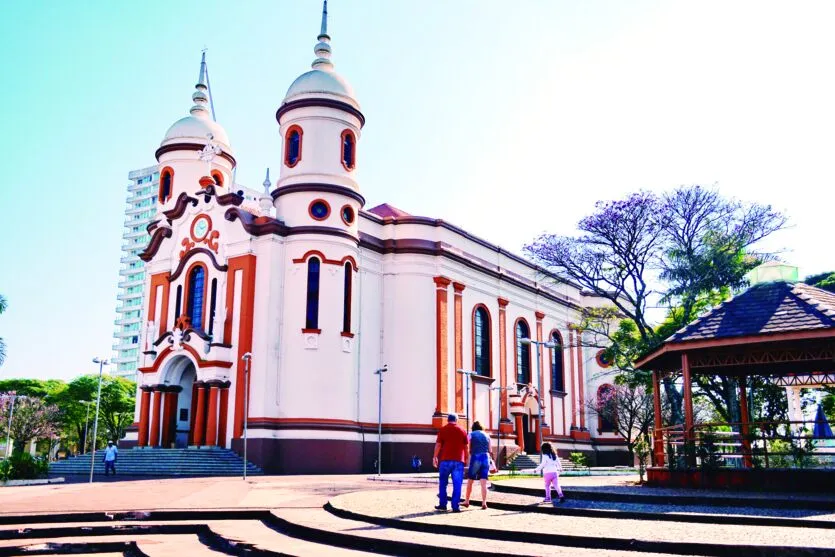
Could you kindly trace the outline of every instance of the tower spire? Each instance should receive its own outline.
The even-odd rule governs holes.
[[[331,56],[330,37],[327,33],[327,0],[323,0],[323,6],[320,33],[317,38],[318,42],[313,49],[317,57],[312,64],[312,68],[327,71],[333,71],[333,64],[330,60]]]
[[[207,93],[208,87],[206,78],[207,72],[206,73],[205,49],[202,54],[199,77],[198,82],[195,86],[195,91],[192,95],[192,99],[195,104],[191,107],[190,112],[193,116],[198,117],[206,118],[210,117],[208,108],[209,98]]]
[[[324,0],[323,7],[321,25],[320,33],[319,38],[324,37],[322,36],[328,37],[327,30],[327,0]]]

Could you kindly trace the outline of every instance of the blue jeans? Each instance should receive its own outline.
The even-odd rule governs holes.
[[[459,509],[464,469],[464,463],[459,461],[447,461],[439,462],[439,505],[445,508],[448,500],[447,491],[447,487],[450,474],[452,477],[452,482],[453,486],[452,491],[451,505],[453,510]]]
[[[108,470],[112,470],[114,476],[116,474],[115,463],[115,461],[104,461],[105,475],[108,475]]]

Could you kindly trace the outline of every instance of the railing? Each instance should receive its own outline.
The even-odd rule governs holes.
[[[657,430],[654,447],[656,465],[663,465],[669,468],[699,468],[706,469],[729,468],[835,468],[835,438],[820,437],[812,434],[815,426],[815,421],[783,421],[779,422],[717,423],[697,424],[687,435],[682,425],[670,426]],[[830,428],[835,423],[830,421]]]

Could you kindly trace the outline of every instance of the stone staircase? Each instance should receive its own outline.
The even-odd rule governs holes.
[[[517,470],[525,470],[537,468],[541,460],[541,455],[537,454],[520,454],[512,461]],[[558,457],[561,463],[564,471],[570,471],[577,470],[577,466],[569,460],[561,457]]]
[[[243,475],[243,459],[232,450],[220,448],[181,449],[126,449],[119,452],[116,469],[119,476],[188,477],[231,476]],[[50,463],[49,476],[88,475],[90,470],[90,454]],[[103,451],[99,450],[96,454],[95,471],[95,475],[104,474]],[[263,475],[261,469],[251,463],[247,463],[247,475]]]

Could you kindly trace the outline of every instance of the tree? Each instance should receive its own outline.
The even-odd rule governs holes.
[[[835,292],[835,272],[827,272],[809,276],[804,279],[804,283],[826,290],[830,292]]]
[[[4,363],[6,356],[6,345],[2,337],[0,337],[0,366]],[[0,315],[7,309],[7,301],[4,296],[0,295]]]
[[[640,435],[648,432],[654,418],[653,393],[641,385],[615,384],[599,391],[597,397],[587,403],[588,409],[610,424],[615,432],[625,439],[629,456],[629,463],[634,462],[634,447]]]
[[[723,198],[716,190],[697,186],[683,186],[659,196],[646,192],[634,193],[619,201],[597,202],[594,213],[577,224],[582,235],[575,237],[544,234],[525,247],[526,253],[552,272],[609,301],[610,307],[586,310],[578,327],[589,333],[580,336],[581,342],[596,346],[608,346],[609,354],[628,373],[633,371],[632,362],[657,347],[669,333],[690,322],[700,309],[709,307],[714,299],[743,285],[748,271],[773,255],[753,250],[754,244],[786,225],[786,218],[769,206]],[[682,423],[681,394],[675,387],[675,377],[664,377],[663,386],[670,401],[674,423]],[[648,304],[656,298],[669,308],[667,320],[657,329],[647,318]],[[639,374],[629,382],[647,381],[647,374]]]
[[[16,396],[12,415],[12,396],[7,395],[0,398],[0,418],[3,435],[9,434],[13,441],[13,452],[19,452],[23,451],[27,443],[34,439],[38,440],[51,437],[57,434],[60,424],[60,412],[57,406],[44,403],[43,399],[21,396]],[[10,414],[11,416],[11,426],[9,427]]]

